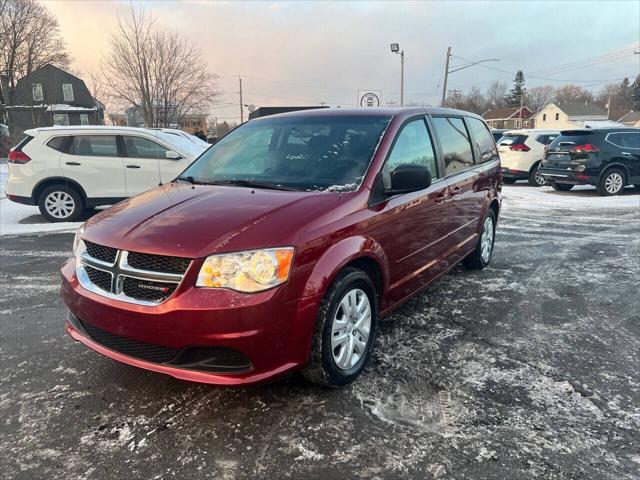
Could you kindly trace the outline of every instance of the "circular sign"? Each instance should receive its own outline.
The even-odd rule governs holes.
[[[371,92],[367,92],[362,94],[360,98],[360,107],[380,107],[380,100],[379,96],[375,93]]]

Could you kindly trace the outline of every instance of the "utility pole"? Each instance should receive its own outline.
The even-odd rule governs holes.
[[[521,93],[520,98],[520,102],[519,121],[519,128],[523,128],[522,121],[522,117],[523,103],[524,93]]]
[[[241,124],[244,122],[243,117],[244,119],[243,108],[243,99],[242,80],[240,76],[239,78],[239,87],[240,107],[240,114]]]
[[[451,47],[449,46],[447,51],[444,78],[442,95],[441,106],[444,107],[445,105],[447,86],[448,77],[449,71],[449,65],[451,53]]]
[[[404,55],[404,51],[402,50],[400,54],[401,60],[401,81],[400,102],[401,108],[404,104]]]

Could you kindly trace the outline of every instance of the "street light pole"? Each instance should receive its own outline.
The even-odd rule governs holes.
[[[451,47],[449,46],[447,51],[444,78],[442,95],[441,106],[444,107],[445,105],[447,84],[449,71],[449,64],[451,53]]]
[[[455,68],[451,70],[449,69],[450,57],[452,56],[451,51],[451,47],[448,47],[445,68],[445,73],[444,78],[441,104],[444,108],[446,98],[447,86],[448,78],[449,74],[481,63],[493,61],[499,61],[499,59],[484,59],[479,61],[471,62],[467,64],[460,67]]]
[[[401,59],[401,73],[400,104],[401,108],[403,106],[404,98],[404,50],[400,51],[398,43],[391,44],[391,49],[392,53],[399,54]]]

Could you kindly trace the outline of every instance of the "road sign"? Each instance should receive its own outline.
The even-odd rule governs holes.
[[[358,90],[358,104],[362,107],[379,107],[381,102],[381,96],[382,92],[375,90]]]

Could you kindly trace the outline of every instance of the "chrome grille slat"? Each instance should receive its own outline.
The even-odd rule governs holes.
[[[168,299],[177,289],[192,261],[191,259],[176,257],[168,257],[167,265],[187,265],[183,274],[139,269],[132,266],[128,263],[129,253],[135,253],[140,258],[147,254],[115,249],[91,243],[91,249],[87,248],[80,256],[80,261],[76,268],[77,276],[81,285],[86,289],[102,296],[130,303],[149,306],[156,306]],[[112,264],[105,261],[112,259],[103,253],[112,250],[116,251]],[[162,265],[159,255],[154,255],[150,265]],[[107,292],[106,287],[107,283],[105,274],[112,276],[111,287]],[[90,254],[97,252],[103,258],[95,258]]]

